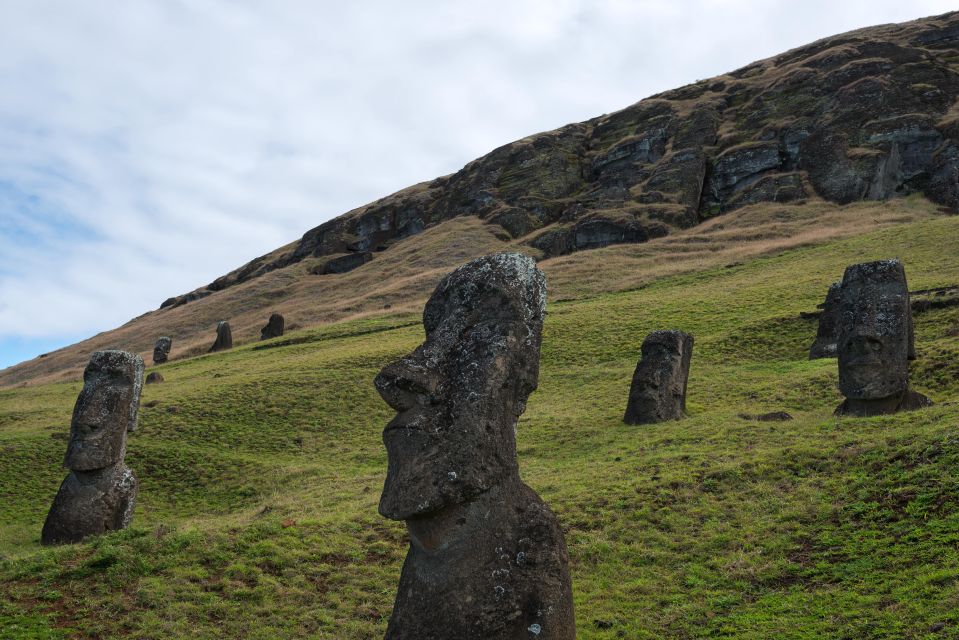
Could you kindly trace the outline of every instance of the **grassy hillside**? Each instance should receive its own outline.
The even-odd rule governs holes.
[[[544,335],[540,384],[517,428],[523,478],[555,509],[567,533],[580,638],[956,638],[959,629],[959,307],[916,314],[918,360],[912,365],[914,387],[939,402],[931,409],[893,417],[836,420],[836,361],[805,359],[817,326],[798,312],[812,310],[848,263],[896,256],[904,260],[912,290],[959,283],[959,217],[911,216],[915,221],[884,228],[880,221],[917,204],[900,202],[870,213],[851,207],[869,233],[822,229],[814,239],[770,232],[807,209],[795,206],[765,220],[768,236],[736,239],[754,224],[737,229],[732,216],[716,223],[714,243],[680,242],[604,249],[569,257],[543,263],[554,286]],[[382,365],[417,345],[423,334],[416,314],[403,312],[300,331],[278,340],[156,367],[168,381],[144,389],[140,428],[130,439],[127,460],[142,482],[133,528],[80,545],[45,550],[38,545],[40,526],[64,472],[59,466],[78,382],[0,390],[0,637],[381,638],[405,553],[405,528],[377,516],[376,505],[387,464],[379,433],[392,413],[373,391],[371,378]],[[696,338],[686,421],[635,428],[621,423],[629,381],[644,335],[655,328],[683,328]],[[795,421],[762,424],[739,416],[786,409]],[[616,293],[602,293],[596,273],[615,282]]]

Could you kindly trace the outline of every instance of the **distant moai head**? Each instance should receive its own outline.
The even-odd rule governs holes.
[[[172,347],[172,339],[164,336],[157,339],[153,352],[153,362],[156,364],[160,364],[166,362]]]
[[[842,282],[838,323],[837,351],[839,360],[839,387],[847,398],[855,400],[868,400],[885,398],[905,392],[908,387],[908,361],[913,353],[913,329],[908,290],[903,265],[896,259],[850,265],[846,270]]]
[[[127,431],[135,430],[143,380],[144,364],[139,356],[123,351],[100,351],[93,354],[84,372],[84,385],[75,404],[72,418],[70,439],[65,459],[65,466],[74,471],[86,471],[103,468],[122,461],[125,453]]]
[[[641,357],[633,375],[624,421],[630,424],[642,424],[681,419],[685,413],[687,384],[693,345],[693,337],[685,332],[674,330],[657,330],[647,335],[641,347]]]
[[[381,514],[392,519],[406,519],[466,501],[518,472],[516,456],[515,423],[524,410],[527,397],[537,387],[540,345],[546,298],[545,278],[532,259],[521,254],[497,254],[469,262],[443,278],[429,300],[422,315],[427,339],[410,354],[386,366],[374,380],[379,394],[398,413],[382,433],[389,457],[387,476],[379,508]]]

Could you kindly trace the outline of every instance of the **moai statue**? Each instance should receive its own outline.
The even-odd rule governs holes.
[[[575,630],[568,556],[562,531],[552,510],[519,477],[514,428],[528,397],[537,386],[542,326],[546,299],[545,278],[532,259],[520,254],[499,254],[474,260],[447,275],[432,294],[423,313],[426,341],[408,355],[386,366],[375,379],[376,390],[397,413],[382,433],[388,456],[387,475],[378,511],[387,518],[406,521],[411,541],[385,638],[395,640],[458,640],[573,639]]]
[[[274,312],[269,318],[267,325],[261,329],[261,340],[264,340],[281,336],[284,334],[285,322],[284,318],[281,314]]]
[[[913,327],[909,296],[903,265],[896,259],[850,265],[846,270],[841,284],[837,343],[840,389],[846,399],[836,410],[836,415],[874,416],[919,408],[933,404],[928,398],[909,389],[909,360],[915,358]]]
[[[693,345],[693,337],[681,331],[673,330],[662,330],[650,333],[643,342],[641,349],[642,355],[633,375],[624,421],[628,424],[647,424],[684,418],[687,384]]]
[[[816,339],[810,349],[809,359],[833,358],[837,356],[837,320],[838,316],[841,282],[837,282],[830,285],[824,302],[821,306],[822,310],[820,317]]]
[[[154,364],[159,364],[167,362],[172,346],[172,338],[163,336],[158,339],[155,344],[153,352],[153,360]]]
[[[228,321],[220,321],[217,326],[216,333],[216,338],[214,343],[208,351],[209,352],[214,352],[231,349],[233,345],[231,329]]]
[[[137,490],[137,478],[124,463],[127,432],[135,429],[143,380],[144,364],[139,356],[123,351],[101,351],[93,354],[84,372],[84,386],[76,402],[71,423],[71,435],[64,464],[70,471],[56,495],[42,530],[41,543],[47,545],[77,542],[87,537],[127,527],[132,519]]]

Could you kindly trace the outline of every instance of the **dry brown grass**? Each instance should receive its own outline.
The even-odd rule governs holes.
[[[200,355],[213,343],[216,322],[229,319],[236,345],[255,341],[272,310],[284,314],[289,331],[358,317],[418,311],[438,280],[453,267],[477,256],[504,250],[536,251],[527,246],[503,241],[500,228],[467,215],[441,224],[375,255],[373,261],[347,274],[310,275],[314,260],[306,260],[182,306],[149,312],[114,330],[0,372],[0,387],[77,379],[91,352],[107,348],[120,348],[140,353],[149,364],[155,339],[163,334],[173,337],[172,359]],[[711,220],[696,227],[639,245],[621,245],[550,259],[539,263],[548,275],[551,301],[573,299],[641,287],[661,278],[739,263],[748,259],[935,216],[936,206],[918,197],[882,203],[860,203],[841,207],[817,200],[803,205],[757,204]]]

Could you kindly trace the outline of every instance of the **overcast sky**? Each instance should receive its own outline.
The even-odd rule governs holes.
[[[818,1],[666,0],[355,1],[83,0],[0,0],[0,368],[118,325],[297,237],[325,220],[411,184],[455,171],[472,159],[514,139],[619,109],[651,94],[734,69],[816,39],[858,27],[907,20],[951,10],[950,2],[915,0]]]

